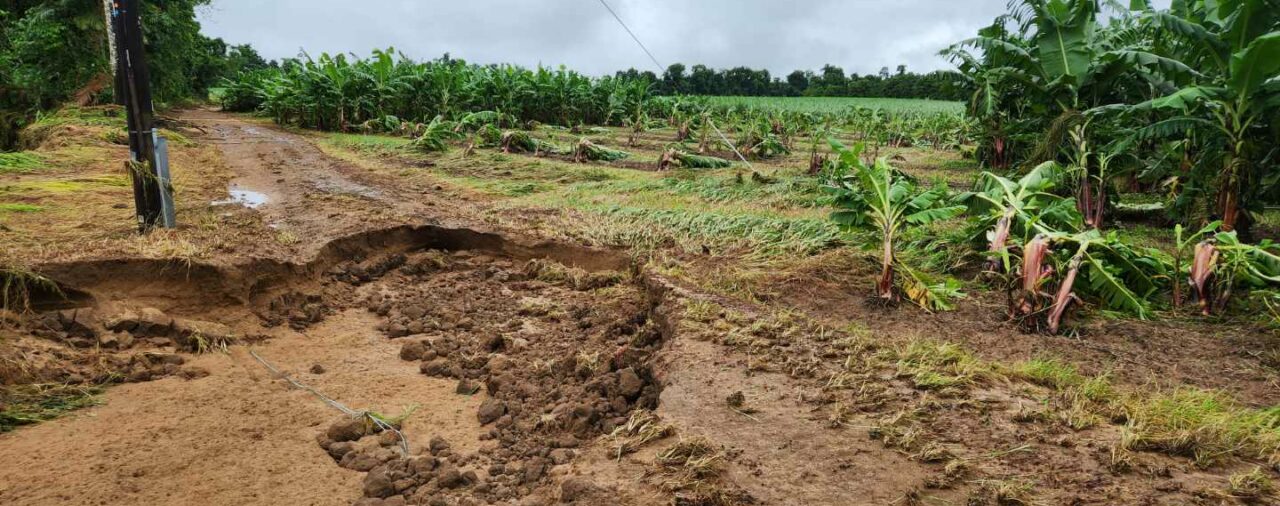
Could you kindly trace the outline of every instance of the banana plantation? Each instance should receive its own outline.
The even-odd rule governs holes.
[[[633,506],[862,505],[1275,505],[1280,495],[1280,0],[1002,0],[824,3],[816,10],[768,0],[620,0],[460,3],[420,11],[413,2],[251,2],[244,0],[0,2],[0,85],[0,144],[23,151],[0,152],[0,477],[0,504],[619,505]],[[147,60],[155,65],[154,116],[143,98]],[[335,30],[366,54],[309,38]],[[855,59],[775,78],[769,69],[814,68],[825,58]],[[730,67],[683,66],[695,54]],[[332,52],[292,52],[301,43]]]
[[[645,81],[615,77],[593,78],[565,69],[482,66],[445,58],[418,64],[388,48],[365,58],[323,55],[288,61],[280,68],[248,72],[226,82],[220,98],[224,109],[261,112],[282,124],[325,130],[396,135],[414,139],[407,149],[437,153],[457,147],[465,156],[480,148],[589,162],[642,164],[629,152],[645,136],[659,141],[647,163],[651,169],[740,167],[793,167],[799,157],[810,184],[826,193],[834,221],[860,241],[876,245],[882,268],[873,293],[883,301],[910,300],[929,310],[947,309],[962,293],[958,279],[979,275],[983,287],[1008,293],[1008,316],[1030,331],[1062,332],[1064,315],[1086,307],[1145,319],[1162,310],[1193,310],[1206,315],[1272,306],[1271,291],[1280,280],[1280,257],[1265,219],[1268,204],[1280,204],[1280,123],[1280,11],[1272,0],[1207,2],[1177,1],[1168,9],[1085,0],[1030,0],[1016,3],[981,32],[944,50],[974,91],[965,114],[859,107],[817,112],[741,103],[727,105],[696,96],[653,96]],[[984,168],[954,189],[895,169],[885,153],[908,148],[955,152]],[[1131,243],[1121,231],[1135,221],[1176,229],[1160,248]],[[968,234],[922,240],[939,221],[962,226]],[[939,260],[937,250],[955,257]]]

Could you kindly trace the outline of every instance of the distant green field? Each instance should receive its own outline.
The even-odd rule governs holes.
[[[842,110],[851,106],[858,106],[883,110],[891,112],[952,113],[964,113],[964,104],[959,102],[919,99],[871,98],[847,97],[763,97],[718,96],[710,98],[713,103],[729,105],[744,104],[757,107],[771,107],[806,112],[826,112]]]

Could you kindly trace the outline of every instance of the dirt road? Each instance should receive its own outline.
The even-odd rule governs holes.
[[[208,372],[208,377],[190,380],[174,377],[108,389],[101,406],[77,412],[66,418],[0,436],[0,504],[347,504],[360,497],[361,473],[340,468],[315,442],[315,435],[339,413],[318,400],[275,379],[240,346],[191,358],[186,366]],[[299,136],[258,126],[218,113],[195,111],[183,117],[211,132],[202,142],[217,142],[235,173],[237,189],[261,192],[267,198],[257,210],[271,227],[298,237],[293,248],[265,247],[257,253],[290,259],[309,257],[334,238],[397,224],[427,222],[421,195],[414,200],[399,198],[399,190],[356,181],[359,169],[333,160]],[[424,442],[434,435],[448,437],[459,448],[477,447],[479,428],[473,413],[484,395],[469,397],[454,395],[454,382],[423,377],[415,366],[397,359],[399,346],[381,337],[376,316],[352,309],[328,317],[324,323],[301,332],[272,328],[269,339],[252,348],[287,372],[354,408],[394,413],[414,404],[422,405],[404,428],[411,440]],[[322,375],[309,372],[314,365],[326,370]],[[240,310],[246,322],[254,317]]]

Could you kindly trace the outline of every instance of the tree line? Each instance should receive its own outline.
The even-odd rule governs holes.
[[[0,148],[13,146],[18,130],[33,119],[37,112],[55,107],[70,100],[98,103],[111,101],[113,82],[102,0],[7,0],[0,3]],[[211,0],[155,0],[142,2],[146,35],[146,51],[151,70],[154,97],[161,102],[173,102],[204,95],[208,88],[223,78],[245,69],[261,68],[269,64],[249,45],[230,45],[220,39],[203,36],[195,16],[195,8]]]
[[[661,76],[651,71],[640,71],[633,68],[616,72],[615,77],[648,81],[654,93],[662,95],[759,96],[804,96],[894,98],[914,98],[958,101],[967,99],[974,91],[962,75],[953,71],[938,71],[922,74],[907,71],[906,65],[899,65],[892,73],[887,66],[874,74],[860,75],[856,73],[846,74],[843,68],[829,64],[816,71],[796,70],[784,77],[775,77],[766,69],[754,69],[742,66],[726,69],[714,69],[701,64],[688,67],[680,62],[667,67]]]

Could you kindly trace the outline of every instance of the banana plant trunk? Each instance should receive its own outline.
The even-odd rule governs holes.
[[[1083,259],[1081,254],[1077,254],[1070,261],[1068,270],[1058,289],[1053,301],[1051,310],[1047,320],[1049,333],[1057,334],[1060,328],[1062,317],[1072,301],[1076,300],[1073,290],[1074,284],[1079,272]]]
[[[1209,292],[1209,283],[1220,254],[1213,240],[1207,240],[1196,244],[1193,261],[1190,271],[1190,282],[1202,312],[1203,316],[1209,316],[1212,311],[1212,301]]]
[[[884,235],[883,245],[882,266],[882,272],[877,284],[877,296],[882,299],[889,301],[894,300],[894,271],[893,238],[891,232],[886,231]]]
[[[816,175],[820,173],[822,168],[826,161],[826,157],[815,150],[811,154],[808,175]]]
[[[1239,191],[1237,177],[1232,173],[1228,173],[1227,180],[1222,189],[1221,202],[1221,208],[1222,230],[1228,232],[1235,230],[1236,228],[1239,215]]]
[[[1001,259],[1006,248],[1011,229],[1013,219],[1015,212],[1014,208],[1010,208],[1005,210],[995,227],[989,248],[987,270],[994,272],[1001,268],[1002,264]]]
[[[1086,170],[1081,179],[1077,204],[1078,209],[1084,217],[1085,225],[1090,228],[1102,229],[1106,201],[1105,188],[1103,184],[1099,182],[1096,189],[1091,177]]]
[[[1022,269],[1023,269],[1021,286],[1016,299],[1011,299],[1010,316],[1019,319],[1028,317],[1036,313],[1040,308],[1040,301],[1041,296],[1039,290],[1044,278],[1048,275],[1044,262],[1050,253],[1049,242],[1045,236],[1037,236],[1025,245],[1023,249]]]

